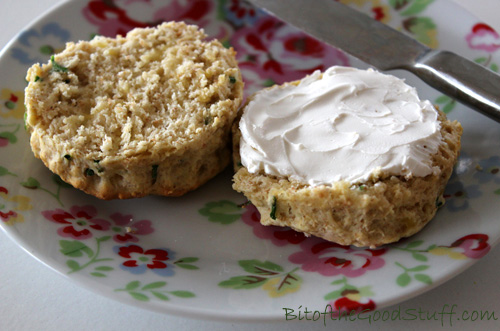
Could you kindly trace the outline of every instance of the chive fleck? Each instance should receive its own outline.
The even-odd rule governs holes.
[[[64,158],[68,160],[71,160],[71,156],[69,154],[65,154],[67,155],[64,155]]]
[[[277,204],[277,200],[276,196],[273,196],[273,200],[271,208],[270,217],[274,220],[276,220],[276,212]]]
[[[37,75],[38,76],[35,76],[34,82],[37,82],[42,79]]]
[[[52,63],[53,71],[58,72],[67,72],[68,70],[69,69],[59,64],[55,61],[55,57],[53,54],[50,59],[51,63]]]
[[[439,208],[443,206],[444,204],[444,198],[442,196],[438,196],[436,200],[436,207]]]
[[[227,40],[225,40],[221,42],[224,47],[229,49],[231,47],[231,43]]]
[[[156,183],[158,172],[158,165],[153,165],[152,168],[152,182],[153,184]]]
[[[85,171],[85,175],[88,176],[93,176],[95,174],[93,170],[89,168],[88,167]]]
[[[365,191],[366,190],[366,186],[364,185],[360,185],[359,188],[360,191]]]
[[[229,80],[231,84],[235,84],[236,82],[236,78],[233,76],[229,76]]]
[[[93,160],[93,161],[96,165],[96,166],[98,173],[102,173],[104,170],[105,169],[101,167],[99,163],[101,161],[99,160]]]

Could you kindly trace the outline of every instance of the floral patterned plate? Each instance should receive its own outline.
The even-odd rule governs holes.
[[[125,33],[132,28],[154,25],[165,20],[182,20],[202,26],[209,35],[236,49],[244,76],[247,94],[273,84],[298,79],[317,69],[323,70],[334,64],[366,67],[360,63],[254,8],[246,2],[234,0],[147,0],[125,1],[88,0],[64,3],[21,32],[2,53],[0,64],[0,225],[3,231],[33,256],[61,274],[100,294],[148,309],[193,317],[238,320],[284,320],[286,312],[292,315],[306,310],[360,311],[386,307],[428,290],[458,274],[485,255],[500,238],[497,216],[500,211],[500,131],[497,124],[431,89],[409,74],[393,72],[418,88],[422,96],[435,102],[453,119],[459,119],[464,126],[463,152],[446,191],[445,202],[435,218],[421,233],[395,244],[376,249],[346,247],[304,236],[286,228],[264,227],[259,224],[259,214],[252,205],[240,206],[246,199],[231,189],[231,173],[229,169],[199,189],[180,198],[151,197],[124,201],[100,201],[70,187],[52,174],[32,155],[23,125],[23,93],[26,69],[36,61],[46,62],[51,54],[61,50],[67,40],[91,39],[96,34],[111,36]],[[455,51],[493,70],[498,71],[500,35],[448,0],[352,0],[342,1],[410,35],[428,45]]]

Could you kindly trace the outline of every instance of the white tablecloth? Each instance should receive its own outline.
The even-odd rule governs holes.
[[[377,329],[392,330],[438,330],[447,329],[470,330],[500,330],[500,322],[500,247],[496,247],[484,258],[472,267],[443,285],[429,292],[388,309],[412,309],[433,312],[449,311],[451,306],[456,305],[453,311],[458,312],[480,310],[494,312],[497,320],[457,321],[455,315],[450,326],[449,315],[443,315],[443,320],[429,320],[426,316],[413,321],[379,321],[371,325],[365,321],[327,323],[327,328],[320,322],[303,321],[299,322],[263,323],[247,324],[189,319],[141,310],[97,295],[79,287],[36,261],[0,232],[0,330],[146,330],[301,330],[306,329],[313,330],[336,329],[363,330],[369,327]],[[0,0],[0,49],[4,46],[19,30],[60,0]],[[500,0],[455,0],[500,32]]]

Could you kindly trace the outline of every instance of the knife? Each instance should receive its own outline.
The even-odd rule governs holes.
[[[493,72],[475,63],[449,51],[434,50],[422,44],[400,32],[352,8],[332,0],[249,0],[250,2],[286,22],[300,29],[321,41],[329,44],[346,52],[364,62],[382,71],[397,69],[409,70],[430,86],[500,123],[500,76]]]

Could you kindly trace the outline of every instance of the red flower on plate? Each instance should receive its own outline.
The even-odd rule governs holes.
[[[487,52],[492,53],[496,51],[500,48],[500,35],[492,28],[488,25],[483,23],[478,23],[473,26],[470,33],[466,36],[466,40],[470,48],[473,49],[483,50]]]
[[[244,27],[235,31],[231,38],[231,44],[237,52],[238,59],[247,87],[254,85],[254,90],[276,83],[280,84],[286,82],[300,79],[316,70],[324,70],[333,65],[348,65],[348,59],[343,53],[332,47],[322,43],[293,27],[282,22],[271,16],[266,16],[259,19],[254,25]]]
[[[173,252],[166,249],[161,249],[159,248],[146,250],[137,245],[129,244],[130,245],[115,248],[119,256],[120,256],[126,259],[120,266],[123,270],[126,270],[134,274],[140,274],[145,273],[148,269],[151,270],[157,274],[163,276],[169,276],[173,275],[173,266],[167,264],[167,261],[173,258]]]
[[[376,306],[374,301],[369,298],[375,294],[371,290],[371,286],[357,287],[348,283],[347,278],[343,277],[344,278],[333,281],[331,285],[344,285],[339,289],[326,294],[325,299],[334,301],[327,304],[326,308],[330,307],[332,318],[337,317],[352,316],[350,315],[374,310]]]
[[[350,298],[346,296],[344,296],[329,304],[332,308],[332,317],[341,318],[345,316],[349,316],[352,314],[357,314],[370,311],[375,310],[376,306],[375,302],[370,299],[364,302],[360,299],[358,300]]]
[[[43,211],[42,214],[48,220],[62,225],[57,232],[61,237],[69,237],[78,240],[82,240],[90,238],[93,236],[94,231],[107,231],[110,227],[110,222],[103,219],[97,218],[97,211],[95,207],[91,206],[84,206],[82,207],[76,206],[71,207],[69,212],[61,209]]]
[[[98,33],[106,36],[113,37],[118,34],[123,35],[134,28],[155,26],[165,21],[183,21],[189,23],[195,23],[201,27],[208,23],[205,17],[214,7],[213,1],[205,0],[182,1],[176,0],[167,2],[162,0],[134,0],[136,1],[124,0],[107,1],[101,0],[91,0],[83,10],[84,17],[91,23],[98,26]]]

